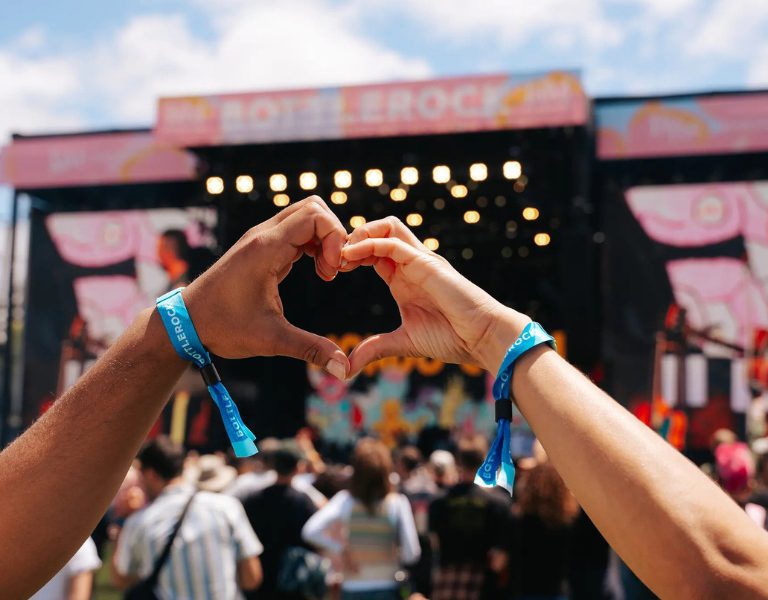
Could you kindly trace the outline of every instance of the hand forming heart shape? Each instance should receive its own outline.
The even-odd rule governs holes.
[[[430,251],[398,219],[391,217],[362,226],[349,235],[337,217],[320,198],[314,196],[293,205],[248,231],[217,263],[184,291],[184,298],[202,341],[211,352],[226,358],[281,355],[298,358],[321,367],[340,379],[357,374],[368,363],[387,356],[424,356],[454,363],[474,363],[490,370],[497,366],[499,350],[494,330],[499,322],[512,323],[510,327],[521,331],[529,319],[502,305],[485,292],[459,275],[445,259]],[[346,272],[363,265],[371,265],[388,285],[399,307],[402,323],[395,331],[371,336],[360,343],[348,358],[338,346],[326,338],[295,327],[284,316],[278,286],[303,253],[314,257],[317,273],[323,280],[332,281],[340,270]]]

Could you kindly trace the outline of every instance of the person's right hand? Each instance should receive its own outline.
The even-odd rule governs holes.
[[[295,327],[284,316],[278,286],[291,270],[292,264],[305,254],[314,257],[317,274],[325,281],[333,281],[339,269],[342,249],[348,234],[336,216],[318,196],[312,196],[285,209],[270,219],[252,228],[207,271],[184,290],[183,297],[203,345],[214,354],[227,358],[282,355],[297,358],[319,366],[340,379],[345,377],[349,364],[346,355],[338,346],[326,338]]]
[[[372,265],[381,278],[387,283],[400,311],[402,323],[395,331],[371,336],[362,341],[350,355],[350,375],[354,375],[369,363],[388,356],[425,356],[452,363],[475,363],[495,374],[506,351],[530,319],[504,306],[484,291],[464,278],[443,258],[427,249],[405,225],[394,216],[360,226],[349,236],[347,244],[342,251],[342,271],[348,271],[362,265]]]

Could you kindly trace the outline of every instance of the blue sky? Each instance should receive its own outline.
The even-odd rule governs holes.
[[[156,98],[162,95],[328,85],[501,71],[525,72],[559,68],[578,68],[591,95],[667,93],[692,90],[768,88],[768,0],[483,0],[233,0],[33,1],[0,0],[0,144],[13,130],[27,133],[149,125],[153,122]]]

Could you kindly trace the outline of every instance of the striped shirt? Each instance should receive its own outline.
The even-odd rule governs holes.
[[[260,555],[263,549],[246,516],[241,503],[233,497],[207,492],[198,492],[191,504],[173,544],[170,555],[160,573],[156,594],[163,600],[199,599],[230,600],[243,598],[237,586],[237,563],[246,558]],[[127,519],[118,540],[115,563],[118,572],[124,576],[137,576],[143,579],[150,575],[156,559],[162,551],[183,509],[193,490],[190,486],[181,484],[168,487],[149,505]]]

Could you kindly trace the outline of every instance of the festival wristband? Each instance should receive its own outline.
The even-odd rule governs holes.
[[[538,322],[530,322],[507,351],[493,385],[493,395],[495,399],[496,419],[498,424],[497,433],[486,458],[477,473],[474,482],[481,487],[501,486],[511,494],[513,493],[515,470],[511,454],[511,436],[512,404],[510,389],[514,364],[521,356],[538,345],[545,343],[556,349],[554,338],[546,332]]]
[[[181,358],[194,364],[200,371],[209,392],[220,412],[229,439],[237,457],[247,457],[259,452],[254,444],[255,436],[244,423],[236,405],[223,384],[208,352],[203,345],[193,325],[182,296],[182,288],[178,288],[165,294],[157,299],[156,306],[174,349]]]

